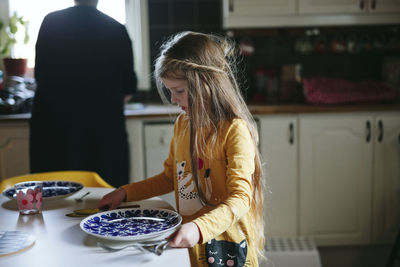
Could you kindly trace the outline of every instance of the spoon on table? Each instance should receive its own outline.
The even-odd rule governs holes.
[[[78,202],[82,202],[84,197],[85,197],[91,193],[89,192],[86,193],[79,198],[75,198],[75,201]]]

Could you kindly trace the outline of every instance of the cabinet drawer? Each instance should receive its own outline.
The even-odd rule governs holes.
[[[152,122],[150,123],[145,123],[144,126],[144,132],[145,148],[165,148],[169,149],[170,142],[173,135],[173,124],[169,122]]]

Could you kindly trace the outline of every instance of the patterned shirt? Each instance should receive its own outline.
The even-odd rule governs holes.
[[[181,114],[177,119],[174,126],[174,135],[171,142],[169,155],[164,164],[164,171],[157,175],[139,182],[126,185],[122,187],[127,193],[127,201],[135,201],[175,191],[175,196],[178,212],[182,215],[183,223],[191,221],[196,223],[201,233],[201,239],[197,245],[189,250],[192,266],[218,266],[222,264],[229,266],[258,266],[256,252],[255,235],[259,234],[253,225],[253,214],[250,210],[252,198],[252,175],[255,169],[254,161],[255,157],[255,150],[251,135],[244,120],[235,118],[232,122],[223,122],[218,133],[216,144],[212,147],[206,144],[204,149],[205,153],[199,157],[198,162],[199,185],[204,196],[211,205],[205,205],[200,199],[198,189],[193,178],[190,153],[190,134],[189,119],[185,114]]]

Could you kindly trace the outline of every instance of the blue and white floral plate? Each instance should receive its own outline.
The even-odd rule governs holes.
[[[100,238],[119,241],[151,241],[165,239],[174,232],[175,232],[182,222],[182,218],[177,212],[165,209],[153,208],[138,208],[136,209],[129,208],[125,209],[111,210],[92,215],[82,220],[79,227],[86,233]]]
[[[43,183],[43,192],[42,194],[43,198],[49,199],[66,197],[71,195],[79,191],[80,190],[84,187],[82,184],[76,182],[68,181],[59,181],[53,180],[55,181],[42,181]],[[4,190],[2,194],[7,197],[11,199],[15,199],[16,197],[16,192],[13,186]]]

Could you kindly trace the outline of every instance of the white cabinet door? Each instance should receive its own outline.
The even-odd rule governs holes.
[[[346,14],[351,13],[355,14],[360,13],[395,13],[400,11],[400,0],[298,0],[299,8],[299,14]]]
[[[226,0],[224,4],[226,8],[229,15],[236,16],[246,16],[269,15],[295,14],[296,9],[295,0]]]
[[[334,13],[338,14],[349,13],[362,13],[366,11],[367,7],[367,0],[298,0],[299,10],[299,14],[324,14],[329,13],[334,14]]]
[[[223,27],[226,29],[276,27],[291,27],[306,26],[357,25],[386,24],[396,24],[400,23],[400,0],[281,0],[223,0]]]
[[[298,146],[297,131],[297,116],[274,116],[265,116],[259,117],[260,127],[260,146],[264,164],[264,170],[266,177],[266,183],[264,211],[264,215],[266,222],[265,232],[266,236],[293,236],[297,235],[298,214],[298,197],[297,150]]]
[[[29,160],[29,127],[28,122],[6,123],[2,124],[0,131],[0,181],[10,177],[30,173]]]
[[[145,177],[150,177],[160,173],[163,169],[165,159],[168,157],[170,147],[170,143],[173,135],[173,123],[168,121],[154,121],[152,122],[144,122],[144,134],[143,139],[144,137],[145,171]],[[171,192],[160,197],[166,200],[175,208],[176,208],[174,192]]]
[[[372,116],[365,114],[342,114],[301,115],[299,121],[300,128],[299,132],[300,138],[299,160],[300,176],[300,235],[311,236],[320,245],[366,244],[370,242],[372,190]]]
[[[242,28],[257,27],[271,24],[271,19],[273,20],[272,25],[280,25],[281,22],[285,23],[285,19],[281,19],[280,16],[295,15],[296,13],[296,0],[223,0],[223,24],[224,28]]]
[[[399,13],[400,11],[400,0],[369,0],[369,4],[368,8],[369,12],[382,13]]]
[[[400,146],[400,113],[395,112],[393,113],[381,114],[376,117],[375,124],[375,130],[376,134],[374,140],[374,177],[373,214],[372,218],[373,222],[373,229],[372,234],[374,243],[392,243],[399,229],[400,223]]]

